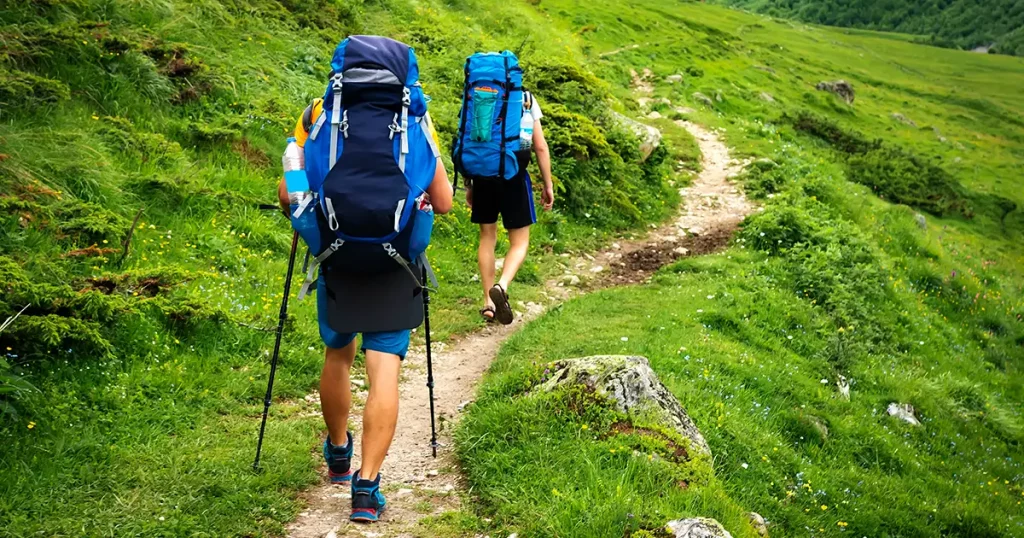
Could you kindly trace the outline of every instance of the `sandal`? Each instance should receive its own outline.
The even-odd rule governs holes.
[[[496,313],[494,307],[488,306],[479,310],[481,317],[488,323],[492,323],[496,321],[495,318]],[[488,311],[491,315],[489,316],[487,315]]]
[[[489,291],[489,296],[495,304],[495,319],[499,322],[505,325],[509,325],[513,322],[514,316],[513,312],[510,306],[507,293],[499,284],[495,284]]]

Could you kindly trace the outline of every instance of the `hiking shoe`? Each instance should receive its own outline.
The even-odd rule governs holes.
[[[367,480],[360,477],[357,471],[351,482],[352,509],[350,520],[358,522],[376,522],[385,509],[386,501],[379,489],[380,477],[379,472],[375,480]]]
[[[352,474],[350,467],[353,454],[353,440],[351,432],[346,432],[347,440],[347,445],[340,447],[332,444],[329,434],[323,445],[323,454],[329,469],[329,474],[330,482],[335,484],[347,482],[351,480]]]

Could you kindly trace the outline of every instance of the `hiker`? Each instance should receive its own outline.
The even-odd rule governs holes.
[[[543,184],[541,201],[545,210],[551,210],[554,200],[549,151],[541,123],[542,113],[536,98],[522,88],[522,71],[517,58],[511,51],[499,53],[477,53],[466,59],[465,82],[459,128],[452,153],[455,170],[466,178],[466,202],[472,208],[471,221],[479,225],[478,264],[484,295],[484,306],[479,313],[487,320],[510,324],[514,317],[509,301],[509,287],[527,254],[530,228],[536,221],[532,181],[527,167],[535,153]],[[508,233],[510,246],[505,258],[500,280],[495,284],[495,250],[499,214]]]
[[[317,99],[304,110],[295,127],[295,141],[303,147],[309,188],[316,196],[315,212],[321,239],[310,246],[315,259],[299,297],[307,291],[319,262],[316,290],[319,331],[326,349],[320,384],[321,409],[329,433],[322,446],[331,483],[352,482],[352,521],[376,522],[387,504],[380,490],[380,470],[394,435],[398,416],[400,367],[409,347],[411,327],[381,332],[340,332],[335,329],[329,304],[341,291],[327,287],[332,280],[375,278],[377,270],[384,276],[398,274],[409,289],[421,290],[414,285],[433,221],[433,213],[447,213],[452,207],[453,191],[439,155],[436,136],[426,111],[426,99],[419,83],[415,56],[408,46],[387,38],[372,36],[351,36],[338,45],[332,61],[331,81],[323,99]],[[351,471],[355,440],[347,429],[352,402],[350,374],[357,351],[356,333],[361,333],[369,392],[363,414],[360,470]],[[386,315],[393,305],[363,304],[335,304],[343,316],[361,324],[361,318]],[[294,212],[285,180],[278,187],[282,208]]]

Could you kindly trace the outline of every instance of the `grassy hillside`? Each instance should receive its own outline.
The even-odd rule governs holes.
[[[916,2],[910,1],[885,2],[874,0],[862,0],[851,2],[796,0],[724,0],[719,3],[770,15],[826,25],[892,31],[917,35],[920,41],[934,45],[971,50],[977,47],[991,47],[990,52],[1013,55],[1024,55],[1024,7],[1012,0],[990,1],[968,0]]]
[[[666,520],[687,516],[715,516],[736,536],[754,536],[742,512],[755,510],[769,520],[771,536],[1024,536],[1022,467],[1024,434],[1024,215],[1024,122],[1024,61],[919,46],[882,36],[811,27],[704,5],[659,0],[628,6],[605,0],[545,0],[538,8],[581,39],[590,67],[620,99],[641,111],[630,71],[652,70],[653,108],[672,119],[685,118],[718,128],[737,154],[762,159],[740,179],[764,209],[746,220],[733,246],[719,255],[680,261],[662,271],[649,285],[593,293],[546,315],[507,342],[459,432],[459,449],[476,500],[476,514],[522,536],[658,536]],[[617,418],[599,401],[581,407],[578,395],[536,396],[528,392],[552,360],[607,353],[643,354],[689,411],[716,455],[709,471],[699,462],[675,462],[663,443],[612,427]],[[857,94],[852,105],[814,87],[820,80],[850,80]],[[891,402],[911,403],[923,425],[916,428],[886,414]],[[837,393],[839,375],[852,383],[849,402]]]
[[[517,49],[544,110],[560,201],[535,232],[534,253],[515,292],[517,301],[535,298],[557,252],[591,247],[610,231],[640,226],[668,215],[678,199],[667,185],[667,159],[694,158],[692,149],[672,156],[664,147],[641,166],[637,141],[607,119],[608,87],[582,66],[578,46],[527,5],[505,4],[478,18],[483,3],[465,0],[452,5],[424,2],[174,1],[111,2],[71,0],[49,2],[7,1],[0,18],[0,321],[22,312],[0,336],[0,536],[178,536],[277,535],[296,512],[295,489],[314,482],[321,422],[301,397],[314,388],[322,358],[312,301],[293,302],[275,389],[279,400],[269,426],[263,475],[249,472],[281,294],[291,230],[279,214],[257,210],[258,203],[273,202],[284,138],[306,102],[323,92],[333,46],[348,33],[380,33],[416,46],[432,111],[445,142],[454,134],[464,57],[477,50]],[[432,315],[437,339],[478,325],[473,233],[467,208],[461,202],[454,213],[438,220],[431,253],[442,284]]]

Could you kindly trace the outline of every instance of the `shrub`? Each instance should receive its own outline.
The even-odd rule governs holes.
[[[913,206],[937,215],[961,215],[971,218],[973,214],[964,189],[956,178],[940,166],[911,151],[891,146],[883,146],[880,140],[870,141],[855,131],[847,130],[827,118],[804,111],[793,117],[783,116],[783,120],[789,122],[799,131],[809,134],[829,143],[833,148],[846,155],[847,173],[848,179],[869,186],[880,196],[890,201]]]
[[[890,201],[910,205],[937,215],[949,215],[958,214],[972,218],[973,213],[962,187],[954,177],[941,167],[919,156],[904,150],[886,147],[851,156],[848,160],[847,173],[850,180],[870,187],[881,197]]]
[[[11,71],[5,73],[0,71],[0,110],[17,108],[57,102],[68,99],[70,95],[70,91],[66,85],[58,81],[24,72]]]
[[[816,115],[806,111],[801,111],[794,118],[784,114],[782,120],[791,124],[797,130],[814,136],[826,142],[839,151],[849,154],[860,154],[882,146],[879,140],[869,141],[859,133],[844,129],[834,122],[825,117]]]

